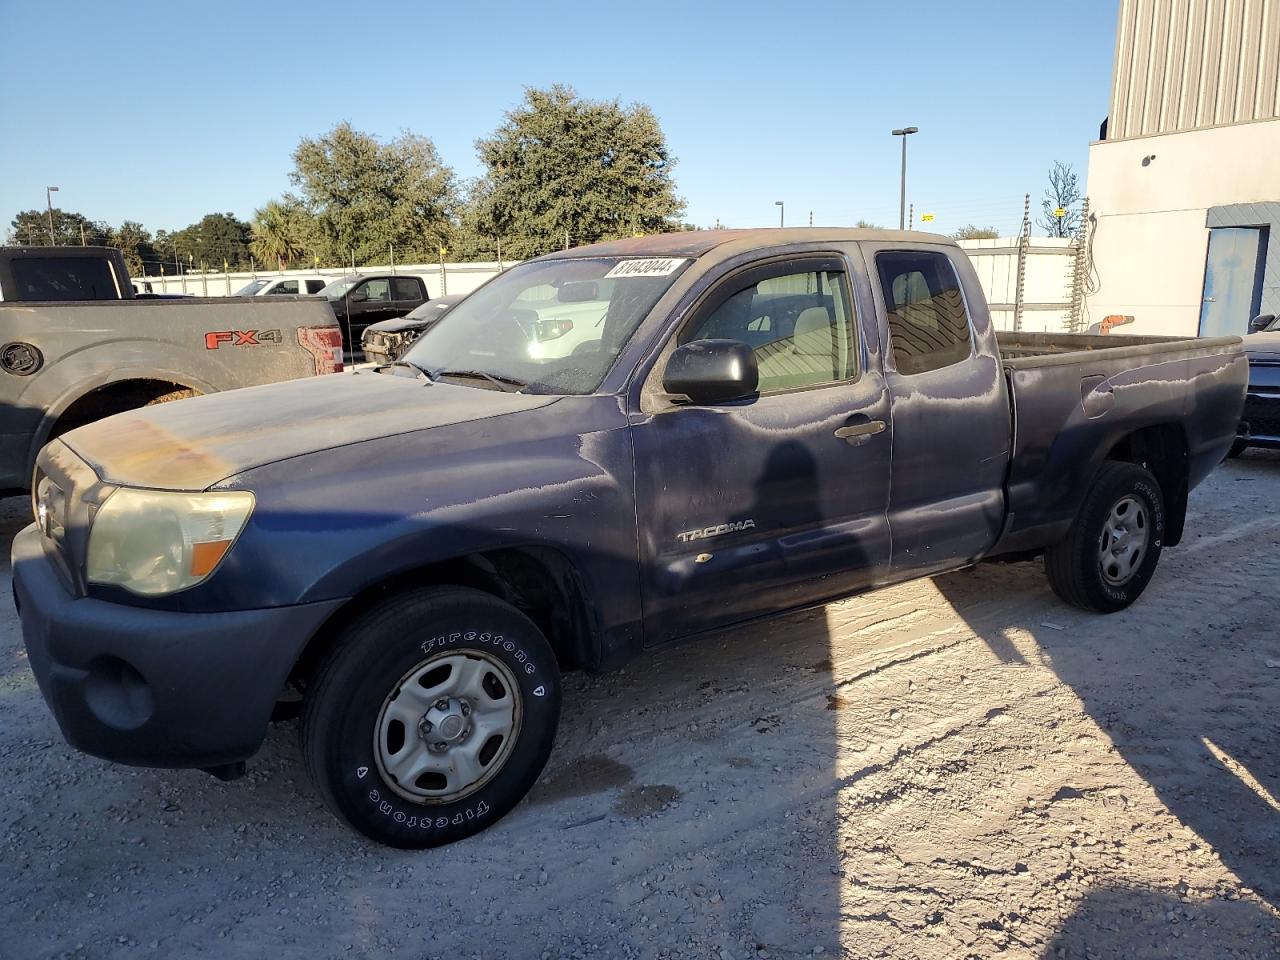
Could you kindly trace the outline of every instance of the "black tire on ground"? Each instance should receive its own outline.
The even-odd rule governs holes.
[[[343,822],[375,841],[399,848],[422,849],[461,840],[493,824],[513,808],[536,782],[551,752],[559,720],[561,687],[555,654],[537,627],[517,609],[488,594],[468,588],[440,587],[398,595],[355,619],[321,662],[305,695],[301,731],[305,763],[327,807]],[[461,710],[464,695],[437,697],[436,689],[447,690],[460,657],[464,658],[459,676],[474,666],[493,704],[505,703],[516,720],[510,736],[480,734],[480,718],[492,705],[471,700],[470,725],[450,750],[487,742],[470,750],[473,763],[490,763],[469,793],[456,797],[426,798],[410,795],[423,789],[453,789],[455,774],[426,773],[402,784],[383,767],[401,749],[427,749],[408,738],[433,741],[428,717],[435,716],[437,731],[447,728],[434,709]],[[405,714],[423,687],[434,704],[411,731],[403,722],[396,737],[393,705],[402,700]]]
[[[1223,459],[1233,459],[1239,457],[1248,447],[1248,443],[1243,440],[1236,440],[1231,447]]]
[[[1163,497],[1158,483],[1149,471],[1133,463],[1109,461],[1101,467],[1067,536],[1045,552],[1045,567],[1052,590],[1064,601],[1085,610],[1108,613],[1126,608],[1140,596],[1152,577],[1160,556],[1165,530],[1165,511]],[[1115,539],[1107,527],[1117,509],[1136,530],[1123,541]],[[1104,535],[1108,544],[1125,553],[1124,560],[1133,563],[1126,577],[1121,567],[1103,555]],[[1145,531],[1145,547],[1138,555],[1124,549],[1127,542],[1135,542],[1139,530]]]

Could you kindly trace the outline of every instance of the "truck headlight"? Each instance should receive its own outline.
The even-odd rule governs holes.
[[[140,596],[156,596],[174,593],[198,584],[213,573],[246,524],[255,504],[254,495],[246,491],[189,493],[120,488],[111,493],[93,520],[88,543],[87,578],[91,583],[116,584]]]

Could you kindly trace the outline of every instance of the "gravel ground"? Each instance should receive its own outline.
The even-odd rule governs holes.
[[[1280,655],[1274,587],[1280,572],[1280,456],[1254,451],[1222,468],[1193,495],[1185,545],[1166,553],[1148,594],[1130,611],[1104,618],[1068,609],[1049,592],[1038,564],[991,566],[906,585],[652,655],[612,675],[569,677],[560,743],[535,794],[495,828],[453,847],[413,854],[374,847],[340,828],[314,799],[300,761],[294,724],[277,725],[244,780],[224,785],[201,773],[120,768],[73,752],[61,740],[30,675],[12,607],[0,611],[0,761],[6,796],[0,815],[0,956],[21,957],[690,957],[1258,957],[1280,956],[1280,765],[1275,754]],[[0,501],[0,548],[23,521],[24,501]],[[8,564],[0,565],[0,593],[8,596]]]

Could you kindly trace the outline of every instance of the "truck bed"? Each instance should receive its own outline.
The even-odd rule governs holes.
[[[1010,400],[1012,426],[1005,530],[992,554],[1027,552],[1062,538],[1075,515],[1079,495],[1098,466],[1135,432],[1142,432],[1142,443],[1151,444],[1152,460],[1164,458],[1185,470],[1185,490],[1194,487],[1221,459],[1233,441],[1248,370],[1241,337],[1209,338],[1114,336],[1002,332],[997,337]],[[1167,530],[1167,545],[1176,545],[1181,529]]]
[[[1005,369],[1024,369],[1080,362],[1091,359],[1090,354],[1105,354],[1106,358],[1152,358],[1164,354],[1181,353],[1189,348],[1221,351],[1241,342],[1237,337],[1208,338],[1119,335],[1102,335],[997,331],[997,341]]]

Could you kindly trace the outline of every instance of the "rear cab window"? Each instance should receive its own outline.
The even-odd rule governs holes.
[[[875,256],[876,270],[884,301],[893,365],[900,374],[913,375],[943,368],[964,361],[973,354],[971,326],[958,277],[949,257],[939,252],[917,250],[879,251]]]
[[[43,256],[36,258],[17,257],[10,261],[9,267],[15,288],[13,295],[6,294],[6,298],[27,301],[81,301],[122,299],[122,294],[110,262],[104,258]]]

